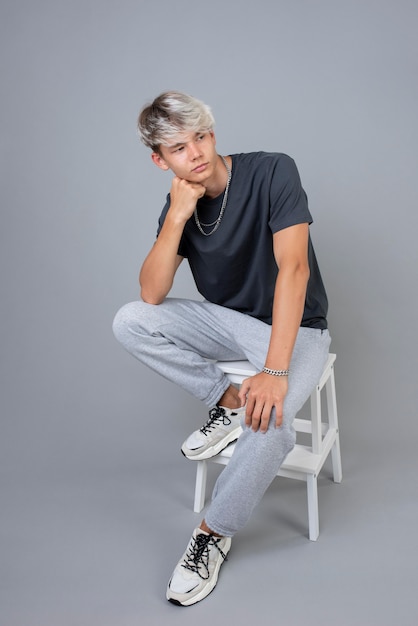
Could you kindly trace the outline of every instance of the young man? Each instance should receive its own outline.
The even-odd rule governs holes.
[[[181,450],[188,459],[208,459],[239,437],[232,459],[220,475],[204,519],[194,533],[169,582],[166,597],[176,604],[192,605],[212,592],[234,536],[245,524],[296,441],[292,421],[319,380],[327,357],[330,341],[326,321],[327,299],[308,232],[312,220],[294,161],[284,154],[262,152],[221,156],[216,151],[214,121],[209,107],[187,94],[166,91],[140,112],[138,128],[142,140],[152,151],[151,158],[158,168],[174,172],[171,189],[159,220],[158,236],[140,271],[141,300],[122,307],[114,319],[114,334],[124,347],[140,361],[203,401],[210,409],[208,421],[188,437]],[[182,259],[187,258],[203,302],[167,298]],[[243,382],[240,392],[232,386],[213,360],[248,359],[260,372]]]

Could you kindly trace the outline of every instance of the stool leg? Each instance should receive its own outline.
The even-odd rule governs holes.
[[[339,435],[339,430],[337,408],[334,369],[332,367],[332,372],[326,384],[327,403],[329,415],[329,426],[335,430],[336,435],[334,444],[331,451],[333,471],[333,476],[334,482],[339,483],[342,481],[342,468]]]
[[[312,442],[312,450],[313,454],[322,454],[322,421],[321,398],[321,391],[319,386],[316,386],[310,397],[311,413]]]
[[[307,474],[307,486],[308,508],[309,532],[309,539],[312,541],[317,541],[319,534],[319,521],[318,500],[317,479],[317,475]]]
[[[331,450],[332,461],[333,471],[333,480],[337,483],[341,483],[342,479],[342,472],[341,453],[340,448],[339,435],[337,431],[335,442]]]
[[[205,502],[205,498],[207,475],[207,463],[204,459],[196,462],[197,466],[196,473],[195,496],[194,501],[194,512],[199,512],[203,509]]]

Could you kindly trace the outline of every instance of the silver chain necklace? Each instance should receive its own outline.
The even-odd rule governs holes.
[[[198,215],[197,206],[194,211],[194,216],[196,224],[201,234],[205,236],[209,236],[213,234],[218,228],[222,219],[226,207],[227,201],[229,188],[232,175],[231,169],[229,167],[225,158],[221,155],[220,155],[223,162],[226,168],[228,176],[225,190],[222,203],[219,214],[217,218],[214,222],[210,223],[204,223],[200,221]],[[209,228],[213,227],[210,232],[205,232],[202,227]]]

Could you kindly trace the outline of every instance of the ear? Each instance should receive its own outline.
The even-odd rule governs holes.
[[[155,152],[151,153],[151,158],[155,165],[161,169],[165,171],[166,171],[170,169],[169,167],[161,155]]]

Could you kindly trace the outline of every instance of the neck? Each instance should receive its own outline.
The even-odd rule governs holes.
[[[218,155],[216,167],[214,173],[213,179],[207,183],[206,187],[206,191],[205,195],[210,198],[214,198],[218,196],[225,191],[226,186],[228,178],[228,173],[222,158]],[[225,157],[229,167],[231,167],[231,162],[230,157]]]

